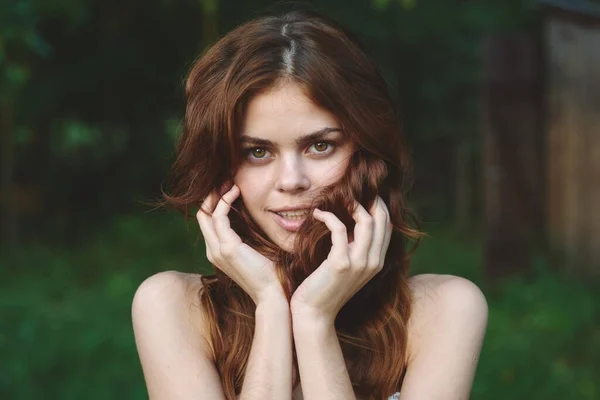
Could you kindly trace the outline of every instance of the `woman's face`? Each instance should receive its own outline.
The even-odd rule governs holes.
[[[241,190],[242,201],[253,219],[273,242],[287,251],[292,251],[296,232],[303,222],[311,202],[321,188],[341,179],[353,151],[353,146],[349,139],[345,138],[335,117],[328,112],[314,105],[304,94],[297,84],[286,82],[254,97],[248,104],[241,132],[242,161],[234,180]]]

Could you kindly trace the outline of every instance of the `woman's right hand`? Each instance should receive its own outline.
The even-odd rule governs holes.
[[[212,191],[202,204],[201,208],[197,213],[197,217],[205,242],[207,259],[216,267],[227,275],[241,287],[253,300],[257,305],[261,302],[273,300],[273,296],[286,298],[277,276],[273,262],[243,242],[237,233],[231,228],[228,216],[232,203],[240,196],[240,188],[234,184],[221,198],[217,190]]]

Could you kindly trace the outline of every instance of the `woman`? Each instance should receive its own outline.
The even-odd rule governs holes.
[[[480,290],[468,280],[452,276],[426,275],[408,277],[409,254],[405,251],[408,239],[419,239],[420,233],[412,229],[404,195],[408,179],[409,161],[400,137],[399,121],[383,79],[352,35],[319,16],[294,11],[279,17],[263,17],[244,24],[221,39],[195,63],[186,82],[186,115],[173,172],[173,185],[165,201],[188,214],[189,207],[200,206],[197,217],[206,245],[207,259],[215,266],[215,275],[207,277],[170,271],[151,276],[137,289],[132,308],[136,342],[151,399],[388,399],[468,399],[487,322],[487,304]]]

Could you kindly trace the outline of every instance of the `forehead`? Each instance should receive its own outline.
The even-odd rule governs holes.
[[[274,142],[287,142],[308,132],[316,131],[325,127],[339,127],[337,120],[331,113],[315,105],[304,93],[301,87],[293,82],[275,86],[275,87],[257,95],[248,103],[242,127],[241,136],[252,136],[270,140]]]

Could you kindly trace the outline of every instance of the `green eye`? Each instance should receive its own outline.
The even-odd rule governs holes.
[[[262,158],[266,155],[266,151],[264,149],[256,148],[254,150],[253,148],[251,152],[254,158]]]

